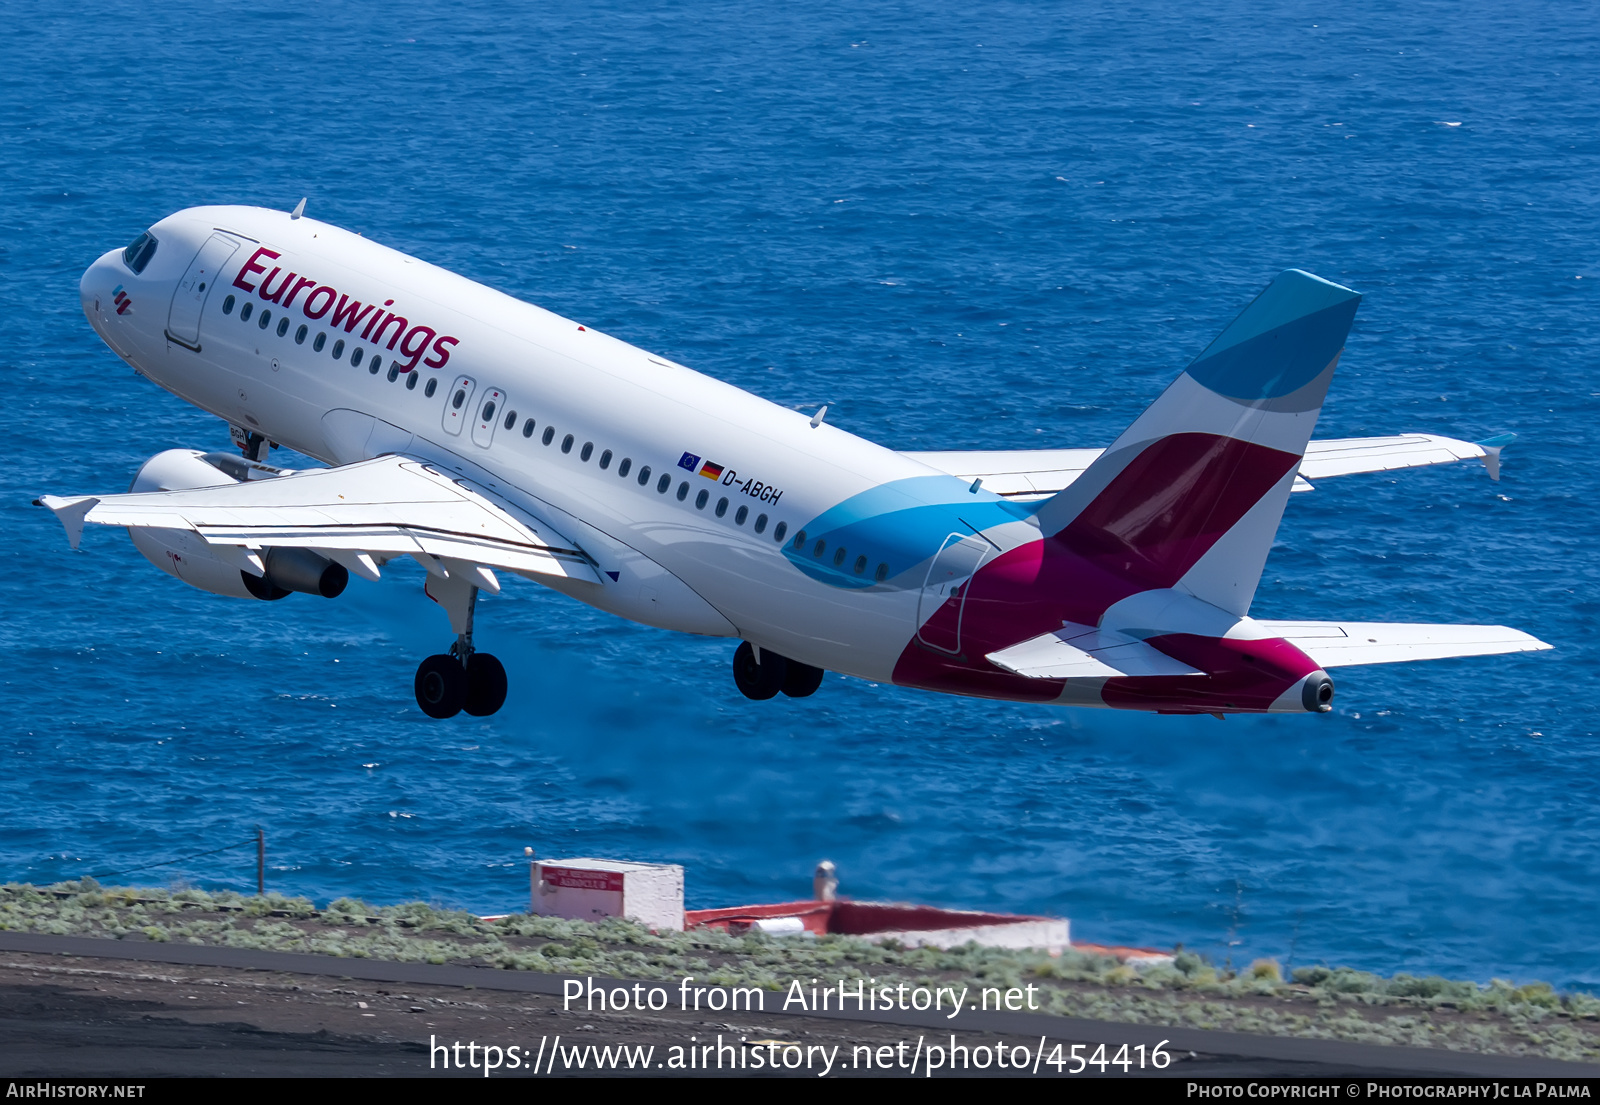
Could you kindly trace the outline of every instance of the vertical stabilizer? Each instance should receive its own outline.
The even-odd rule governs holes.
[[[1078,480],[1039,508],[1041,529],[1105,569],[1153,588],[1177,587],[1235,614],[1246,614],[1361,296],[1356,292],[1296,269],[1280,274]]]

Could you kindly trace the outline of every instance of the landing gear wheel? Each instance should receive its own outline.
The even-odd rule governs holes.
[[[733,667],[735,682],[741,693],[752,700],[767,700],[777,695],[784,685],[787,663],[784,658],[768,650],[762,650],[759,662],[753,647],[749,642],[742,642],[734,654]]]
[[[506,673],[500,661],[491,654],[475,652],[468,659],[466,671],[465,713],[480,717],[493,715],[502,707],[507,695],[508,683]]]
[[[784,679],[781,688],[784,695],[794,698],[809,697],[819,689],[824,677],[824,670],[792,660],[787,660]]]
[[[460,712],[467,699],[468,691],[468,674],[458,659],[450,655],[438,654],[426,658],[418,667],[414,681],[415,696],[419,706],[426,715],[438,719],[449,718]]]

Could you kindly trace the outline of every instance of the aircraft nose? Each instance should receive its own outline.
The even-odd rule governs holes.
[[[90,265],[81,276],[79,285],[80,301],[87,319],[98,330],[106,315],[115,314],[120,304],[127,302],[126,290],[119,281],[116,266],[121,251],[112,250],[108,252]]]

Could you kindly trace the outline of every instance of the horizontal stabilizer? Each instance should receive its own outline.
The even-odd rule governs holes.
[[[1033,678],[1064,679],[1200,675],[1204,673],[1175,660],[1142,641],[1080,625],[1069,625],[1056,632],[1044,634],[990,654],[986,658],[998,666],[1021,676]]]
[[[1553,647],[1519,630],[1501,626],[1389,623],[1256,621],[1255,626],[1268,634],[1286,639],[1324,668],[1545,650]]]

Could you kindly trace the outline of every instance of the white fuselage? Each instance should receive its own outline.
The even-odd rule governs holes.
[[[325,223],[255,207],[200,207],[177,213],[150,228],[160,244],[143,273],[133,275],[115,250],[90,267],[80,286],[87,316],[106,342],[140,372],[172,393],[238,426],[335,466],[387,452],[405,452],[454,469],[542,515],[593,558],[608,582],[549,581],[584,602],[645,624],[694,633],[738,637],[815,666],[885,682],[917,629],[919,577],[939,547],[897,550],[890,585],[843,589],[807,577],[785,557],[785,546],[806,523],[844,500],[893,481],[933,477],[959,483],[924,464],[425,262]],[[119,286],[132,306],[123,312],[112,306]],[[847,550],[877,564],[881,549]],[[356,302],[378,312],[357,317]]]

